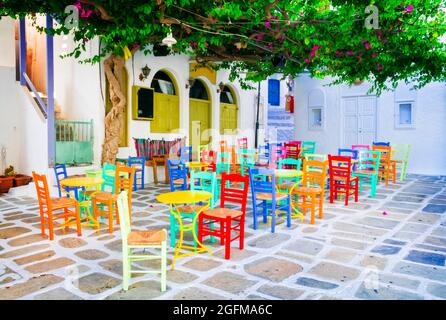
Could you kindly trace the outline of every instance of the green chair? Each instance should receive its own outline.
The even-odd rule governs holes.
[[[167,232],[165,229],[149,230],[138,230],[132,231],[130,226],[128,200],[127,192],[124,191],[119,194],[117,204],[119,217],[122,242],[123,262],[123,290],[127,291],[129,286],[129,282],[132,273],[140,273],[144,274],[151,273],[159,273],[161,276],[161,291],[166,291],[167,263]],[[132,269],[131,264],[135,261],[154,260],[159,258],[161,262],[160,270],[152,270]],[[160,249],[160,255],[153,255],[147,249]],[[133,252],[133,250],[137,250],[137,252]]]
[[[116,167],[114,164],[104,163],[102,170],[102,178],[104,181],[101,187],[102,192],[103,191],[110,191],[115,194],[115,175]],[[110,190],[106,190],[106,188],[112,189]]]
[[[283,159],[279,158],[278,163],[278,169],[288,169],[301,170],[302,159],[287,158]],[[276,179],[278,180],[277,188],[281,191],[286,191],[290,190],[293,185],[297,183],[301,180],[301,177],[286,178],[282,178],[280,177]]]
[[[359,183],[359,192],[361,192],[364,184],[368,184],[371,188],[370,193],[370,197],[373,198],[375,197],[378,181],[381,152],[377,151],[359,150],[359,160],[357,169],[351,175],[358,177]]]
[[[237,155],[239,160],[240,168],[240,172],[242,176],[248,174],[249,167],[250,168],[254,168],[255,164],[256,150],[252,149],[238,149],[237,151]]]
[[[220,152],[219,154],[218,152],[216,167],[216,172],[217,174],[221,174],[224,170],[228,174],[232,173],[231,172],[230,170],[231,168],[231,152]]]
[[[410,149],[410,144],[392,144],[392,157],[391,159],[395,161],[397,166],[397,170],[400,169],[400,181],[404,181],[406,177],[407,166],[409,157]]]
[[[304,157],[306,153],[307,154],[314,154],[315,152],[316,146],[316,142],[306,141],[302,141],[302,145],[301,146],[302,150],[301,153],[301,157]]]
[[[328,161],[328,156],[325,154],[312,154],[308,153],[304,155],[304,159],[307,161],[311,161],[314,160],[322,162]],[[307,169],[308,171],[319,172],[321,171],[320,167],[318,167],[308,166]]]

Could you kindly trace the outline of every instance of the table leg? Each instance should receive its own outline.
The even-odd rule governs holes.
[[[158,174],[157,167],[156,159],[154,156],[152,159],[152,166],[153,170],[154,182],[156,184],[158,184],[158,177],[157,172]]]

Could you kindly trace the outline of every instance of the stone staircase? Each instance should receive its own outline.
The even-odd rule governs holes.
[[[294,114],[285,111],[285,107],[275,106],[268,106],[268,129],[270,136],[274,134],[272,132],[275,128],[277,131],[277,137],[275,140],[278,142],[283,142],[295,139],[294,138]]]

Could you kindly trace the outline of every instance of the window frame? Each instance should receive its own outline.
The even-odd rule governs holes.
[[[416,105],[415,100],[400,100],[395,102],[394,117],[394,123],[395,129],[415,129],[416,127]],[[410,112],[411,118],[411,123],[409,124],[401,124],[400,121],[400,106],[406,104],[410,104],[411,106]]]
[[[320,131],[324,130],[325,119],[324,110],[324,106],[308,106],[308,130],[315,131]],[[321,113],[321,124],[318,126],[317,126],[312,123],[313,117],[312,119],[313,110],[318,110],[316,109],[320,109]]]

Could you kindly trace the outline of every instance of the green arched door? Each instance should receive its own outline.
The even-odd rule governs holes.
[[[226,85],[220,94],[220,134],[235,134],[235,131],[238,127],[238,109],[237,102],[235,98],[235,95],[229,87]]]
[[[201,80],[196,79],[190,89],[189,96],[189,131],[190,145],[195,146],[194,151],[200,146],[207,145],[211,142],[210,134],[210,130],[212,126],[212,114],[210,94],[205,85]]]
[[[180,125],[179,108],[179,98],[175,84],[171,77],[165,72],[159,71],[155,74],[150,87],[154,89],[154,118],[150,125],[151,132],[166,133],[179,129]]]

